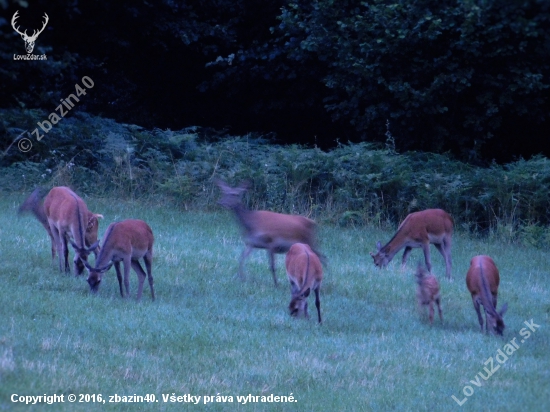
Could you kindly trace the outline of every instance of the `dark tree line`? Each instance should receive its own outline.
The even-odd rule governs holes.
[[[179,128],[195,125],[229,130],[233,134],[255,131],[276,133],[279,141],[334,146],[337,140],[394,142],[397,150],[449,151],[463,159],[473,161],[505,160],[545,152],[550,122],[548,117],[550,74],[550,2],[543,0],[490,0],[350,1],[220,0],[183,2],[166,0],[152,1],[20,1],[0,0],[0,108],[42,109],[50,113],[85,75],[93,79],[96,86],[79,104],[78,109],[151,128]],[[12,29],[10,20],[17,9],[22,30],[40,27],[44,11],[49,14],[49,23],[38,39],[34,53],[48,55],[47,61],[13,61],[13,54],[25,54],[22,39]],[[2,132],[2,141],[11,139]]]

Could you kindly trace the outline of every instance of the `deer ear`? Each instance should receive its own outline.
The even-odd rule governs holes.
[[[508,306],[506,302],[501,308],[499,312],[499,315],[502,317],[506,312],[508,308]]]
[[[382,250],[381,249],[381,244],[379,240],[376,245],[378,251]]]
[[[308,288],[308,290],[307,288],[301,296],[307,298],[309,296],[311,289],[312,288]]]

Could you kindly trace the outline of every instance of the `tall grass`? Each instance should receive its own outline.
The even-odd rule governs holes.
[[[147,287],[139,304],[135,300],[137,276],[131,272],[131,299],[120,298],[114,269],[107,273],[97,295],[90,294],[85,279],[59,274],[49,255],[49,239],[40,224],[31,218],[14,218],[22,195],[4,195],[0,201],[0,255],[2,271],[0,339],[0,410],[27,410],[31,408],[10,402],[10,395],[74,394],[131,395],[156,394],[157,404],[59,404],[36,408],[40,410],[171,410],[171,404],[162,402],[162,394],[191,395],[294,395],[297,403],[261,404],[214,403],[184,409],[235,410],[459,410],[451,395],[462,401],[465,384],[474,390],[462,410],[545,411],[550,407],[550,331],[550,302],[547,251],[500,242],[473,239],[462,233],[455,234],[453,246],[453,282],[444,279],[444,259],[433,249],[434,272],[441,283],[444,323],[436,319],[430,328],[426,314],[416,310],[414,270],[422,251],[413,251],[407,271],[400,271],[398,255],[386,270],[376,270],[368,253],[378,240],[388,240],[393,233],[379,228],[340,227],[335,224],[321,224],[321,247],[329,261],[321,291],[322,326],[314,320],[292,319],[287,312],[290,293],[288,286],[273,287],[265,253],[256,250],[247,263],[247,279],[243,282],[236,278],[238,258],[243,246],[236,226],[228,212],[181,211],[177,208],[104,198],[86,198],[90,210],[106,215],[100,229],[101,234],[111,221],[131,217],[147,220],[155,234],[154,280],[157,299],[152,303]],[[464,280],[471,256],[482,253],[491,254],[501,271],[499,305],[509,302],[504,338],[482,335]],[[520,343],[520,331],[531,318],[539,327],[480,388],[470,383],[488,359],[514,337]],[[277,259],[278,279],[286,285],[282,258]]]

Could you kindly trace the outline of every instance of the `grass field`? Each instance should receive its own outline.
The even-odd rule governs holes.
[[[254,251],[247,265],[247,279],[243,282],[236,278],[239,256],[243,247],[236,224],[228,212],[203,213],[101,199],[86,199],[90,210],[106,215],[99,230],[102,235],[109,222],[131,217],[147,220],[155,233],[154,277],[157,301],[151,302],[147,281],[141,302],[135,300],[137,276],[131,272],[131,299],[121,299],[114,269],[106,274],[97,295],[90,295],[85,275],[78,278],[59,273],[50,258],[49,237],[37,221],[29,216],[17,220],[16,211],[24,196],[1,195],[0,204],[0,250],[2,286],[0,292],[0,410],[47,410],[51,411],[98,410],[204,410],[397,411],[447,410],[496,411],[550,411],[550,256],[547,251],[471,239],[456,233],[453,245],[453,282],[444,278],[444,260],[432,245],[432,262],[442,290],[443,324],[436,315],[433,327],[416,308],[414,273],[416,262],[424,257],[419,249],[412,252],[407,271],[400,271],[401,252],[385,271],[375,268],[369,255],[377,240],[388,241],[392,233],[366,228],[320,227],[321,248],[329,260],[321,290],[322,326],[317,325],[313,295],[309,297],[311,320],[292,319],[286,311],[290,298],[282,254],[277,257],[279,288],[274,288],[265,251]],[[472,255],[491,254],[500,270],[499,307],[507,301],[504,338],[482,335],[464,279]],[[12,395],[64,395],[64,403],[30,407],[9,401]],[[295,403],[239,403],[237,396],[293,396]],[[109,403],[109,395],[121,396],[154,394],[158,403]],[[68,403],[68,394],[101,394],[106,403]],[[163,396],[202,396],[198,405],[164,401]],[[498,351],[514,338],[519,347],[504,360]],[[495,373],[486,380],[479,378],[491,357]],[[541,325],[526,338],[526,320]],[[213,402],[204,405],[204,396]]]

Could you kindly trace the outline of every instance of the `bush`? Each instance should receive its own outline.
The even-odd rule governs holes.
[[[216,134],[195,127],[177,131],[148,130],[84,114],[79,114],[59,123],[41,142],[37,142],[26,160],[20,160],[22,156],[13,145],[5,155],[0,181],[1,190],[27,192],[36,186],[70,185],[84,194],[160,202],[172,202],[184,208],[217,208],[218,194],[212,179],[219,177],[233,184],[247,179],[254,185],[246,197],[249,207],[306,215],[324,221],[342,225],[396,226],[408,213],[429,208],[442,208],[452,214],[458,229],[474,234],[498,236],[506,241],[543,246],[549,245],[550,161],[542,156],[517,161],[503,166],[494,164],[487,168],[476,167],[454,160],[447,155],[412,152],[397,154],[390,148],[379,148],[368,143],[342,144],[328,152],[315,148],[275,145],[260,136],[250,135],[239,137]],[[16,129],[15,125],[24,117],[18,112],[4,111],[0,141],[8,142]],[[44,118],[43,114],[32,112],[32,118]]]

